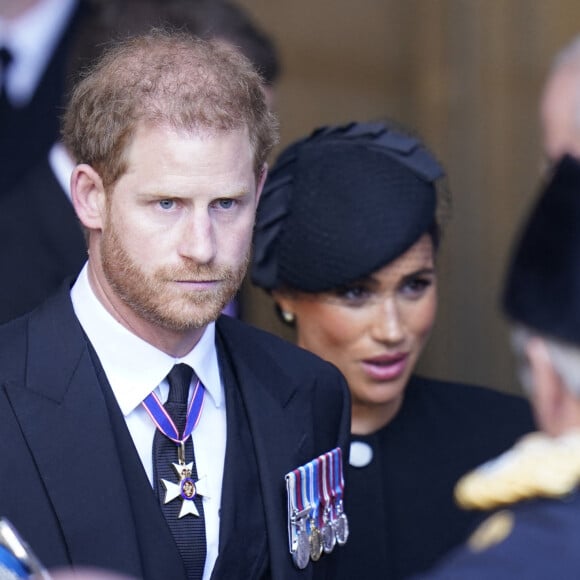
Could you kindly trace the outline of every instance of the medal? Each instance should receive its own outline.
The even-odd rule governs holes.
[[[300,569],[304,569],[308,564],[310,557],[310,552],[309,537],[307,529],[307,517],[311,510],[310,506],[303,503],[302,476],[300,469],[296,469],[286,475],[288,503],[289,527],[289,546],[291,555],[296,566]]]
[[[199,512],[194,502],[196,496],[208,497],[205,476],[195,481],[192,477],[193,463],[185,463],[185,445],[199,421],[203,407],[205,388],[198,379],[188,408],[184,430],[181,437],[175,424],[155,393],[153,392],[144,400],[142,404],[157,427],[164,435],[176,443],[178,463],[171,463],[179,478],[177,483],[164,479],[160,480],[166,491],[164,502],[166,504],[181,496],[182,502],[179,518],[189,515],[199,517]]]
[[[348,539],[349,533],[349,526],[347,516],[342,510],[335,523],[335,528],[336,538],[339,545],[344,545]],[[342,508],[342,501],[340,504]]]
[[[205,497],[209,497],[205,490],[206,478],[204,477],[194,481],[191,476],[191,471],[194,463],[187,464],[183,463],[176,463],[172,464],[180,479],[178,484],[169,481],[165,479],[161,479],[166,491],[164,503],[166,504],[180,496],[182,500],[182,506],[178,517],[181,518],[188,514],[199,517],[199,512],[194,502],[195,496]]]
[[[296,566],[300,569],[304,569],[310,560],[317,562],[324,552],[331,553],[337,543],[343,545],[347,540],[349,533],[348,521],[343,506],[344,481],[341,449],[337,447],[286,474],[286,481],[288,505],[288,526],[289,550]]]
[[[310,552],[310,558],[314,561],[318,561],[322,555],[324,550],[323,545],[321,533],[313,520],[311,520],[311,530],[309,538]]]
[[[293,560],[296,566],[300,569],[304,569],[308,565],[310,554],[309,540],[306,528],[306,522],[305,518],[302,518],[298,521],[297,538],[296,548],[292,554]]]
[[[323,502],[322,516],[323,520],[321,530],[322,540],[324,552],[328,553],[332,552],[336,543],[336,538],[332,522],[332,512],[330,492],[329,454],[328,453],[321,456],[322,468],[322,480]]]
[[[310,558],[314,561],[318,561],[323,553],[322,539],[318,525],[319,499],[318,482],[319,478],[318,467],[318,462],[314,460],[306,464],[306,468],[309,492],[309,500],[312,507],[309,520],[310,531],[309,535],[310,553]]]
[[[334,470],[335,502],[335,516],[334,525],[337,542],[341,545],[345,544],[348,538],[349,530],[348,520],[343,505],[344,481],[342,458],[342,450],[338,447],[332,451],[334,458],[333,464]]]

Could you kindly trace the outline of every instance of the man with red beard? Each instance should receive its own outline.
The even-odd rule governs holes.
[[[349,404],[346,385],[337,370],[308,353],[219,313],[240,286],[248,262],[255,212],[267,171],[266,158],[276,139],[276,123],[265,104],[261,81],[249,62],[234,49],[216,41],[202,41],[183,34],[157,31],[113,46],[76,86],[63,121],[63,141],[79,162],[71,178],[74,208],[87,233],[89,259],[78,278],[33,313],[0,328],[0,516],[8,517],[47,567],[90,566],[151,580],[229,578],[333,578],[333,554],[292,564],[297,529],[286,504],[292,499],[309,505],[301,488],[287,499],[285,477],[318,457],[338,457],[348,438]],[[339,492],[339,471],[334,471],[333,495]]]

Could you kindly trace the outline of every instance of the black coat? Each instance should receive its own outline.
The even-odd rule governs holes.
[[[47,567],[72,565],[103,567],[148,580],[183,580],[184,572],[177,549],[116,404],[111,405],[111,393],[99,363],[74,314],[67,286],[59,293],[30,314],[0,327],[0,514],[9,518]],[[333,578],[334,555],[326,556],[303,571],[296,569],[289,554],[285,473],[338,445],[347,446],[351,406],[345,381],[335,368],[303,350],[224,315],[217,322],[216,338],[221,365],[225,357],[247,427],[240,437],[230,436],[231,410],[228,406],[228,427],[220,528],[220,551],[213,578],[269,578],[279,580]]]
[[[79,272],[87,257],[86,245],[80,224],[73,207],[59,183],[46,159],[32,170],[19,184],[6,195],[0,198],[0,323],[10,320],[34,308],[59,288],[66,277],[73,276]]]
[[[428,568],[453,547],[464,541],[481,516],[477,513],[462,511],[453,501],[453,488],[459,478],[474,467],[508,449],[520,435],[535,429],[527,401],[483,388],[426,379],[414,376],[407,387],[403,405],[393,421],[375,434],[354,438],[368,443],[374,448],[374,458],[370,465],[362,468],[350,467],[347,471],[346,510],[350,521],[351,535],[347,544],[340,552],[340,579],[397,580]]]

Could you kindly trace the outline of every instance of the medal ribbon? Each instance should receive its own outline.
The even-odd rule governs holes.
[[[327,488],[329,492],[330,498],[331,516],[333,520],[336,516],[336,498],[335,475],[335,462],[334,460],[335,456],[332,450],[326,453],[328,460],[329,469],[328,470],[328,477]]]
[[[307,465],[299,467],[299,470],[301,474],[301,493],[303,500],[304,510],[311,508],[312,504],[310,500],[310,473]],[[305,518],[306,523],[306,527],[308,534],[310,531],[310,525],[309,518]]]
[[[296,469],[292,472],[294,473],[296,483],[295,488],[295,504],[296,508],[299,513],[303,512],[304,508],[302,497],[302,475],[300,469]]]
[[[340,515],[339,506],[342,500],[341,477],[341,471],[340,448],[336,448],[331,451],[333,458],[333,474],[334,478],[333,485],[333,494],[335,513],[336,516]]]
[[[326,512],[332,515],[332,511],[330,491],[330,476],[329,469],[330,467],[329,454],[325,453],[322,457],[323,472],[322,473],[323,487],[322,485],[323,493],[324,511],[329,510]]]
[[[205,392],[205,388],[198,378],[187,412],[186,422],[183,433],[180,438],[179,433],[173,421],[155,393],[151,393],[143,400],[142,404],[158,429],[166,436],[177,444],[181,444],[185,443],[195,428],[199,421],[202,412]]]
[[[335,455],[335,459],[336,483],[336,492],[339,502],[342,500],[344,493],[344,477],[342,459],[342,451],[340,447],[338,447],[332,451]]]
[[[319,505],[321,509],[318,510],[317,525],[318,528],[321,529],[323,524],[323,514],[325,506],[324,492],[323,488],[324,472],[324,465],[322,457],[319,457],[315,460],[317,464],[317,487],[318,491]]]
[[[307,464],[307,468],[310,474],[310,499],[312,507],[310,516],[315,526],[317,523],[319,503],[318,478],[318,463],[315,459]]]

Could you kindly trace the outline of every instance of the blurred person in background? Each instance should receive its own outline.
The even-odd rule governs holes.
[[[437,307],[436,257],[448,201],[443,169],[419,139],[384,123],[353,123],[348,125],[322,128],[286,148],[278,158],[268,178],[258,209],[251,274],[253,283],[271,293],[283,321],[295,326],[298,345],[335,364],[347,379],[352,399],[350,465],[347,471],[346,511],[350,522],[350,540],[341,551],[338,579],[400,579],[427,568],[466,538],[479,515],[460,510],[453,501],[453,485],[468,470],[511,446],[518,437],[534,428],[529,408],[523,399],[483,388],[420,377],[413,372],[434,324]]]
[[[574,580],[578,578],[580,567],[580,400],[580,189],[580,162],[566,155],[557,163],[548,183],[538,197],[515,244],[504,287],[503,308],[513,327],[513,346],[520,365],[520,378],[534,410],[538,431],[528,435],[507,452],[479,467],[461,479],[456,488],[457,501],[466,509],[493,512],[470,537],[468,542],[432,573],[420,577],[431,580],[510,580],[515,579],[538,580]]]
[[[64,104],[67,59],[73,37],[87,16],[86,0],[0,0],[0,199],[18,182],[37,161],[44,158],[58,136],[59,120]]]
[[[560,50],[553,60],[542,93],[540,107],[540,117],[542,129],[543,148],[546,159],[549,164],[554,164],[566,153],[580,158],[580,36],[577,36],[568,44]]]

